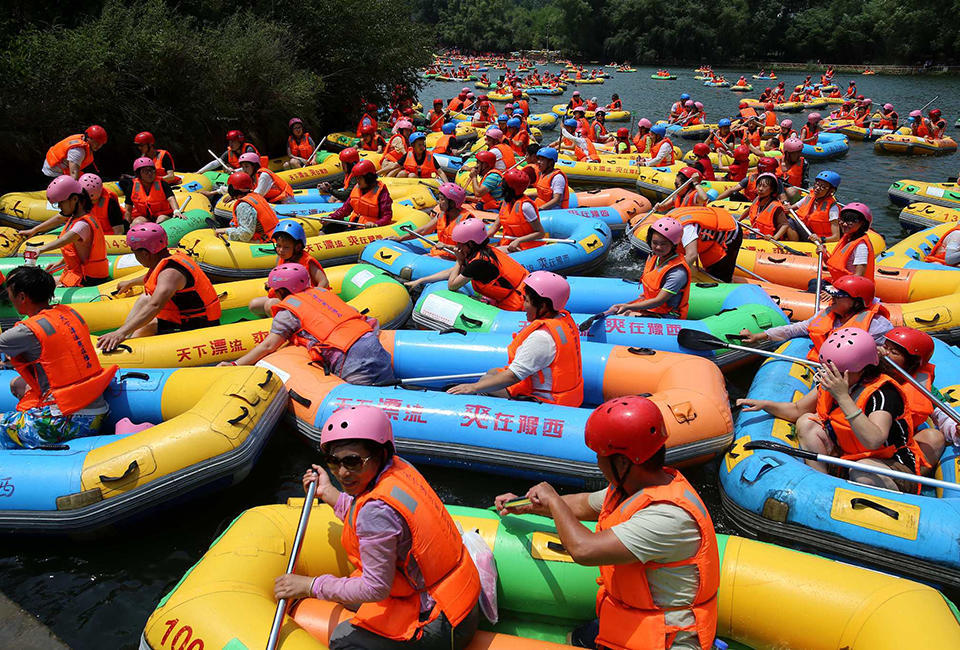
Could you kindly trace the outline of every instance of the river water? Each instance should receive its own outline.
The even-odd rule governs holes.
[[[48,626],[73,648],[135,648],[145,620],[159,601],[232,519],[250,506],[283,502],[287,497],[301,494],[299,477],[315,456],[287,425],[280,426],[256,468],[245,481],[231,489],[195,499],[92,541],[0,539],[0,589]],[[873,144],[852,141],[848,155],[841,160],[813,164],[812,174],[830,168],[844,177],[838,195],[842,201],[862,200],[873,209],[876,228],[891,244],[903,236],[897,218],[898,210],[890,205],[885,192],[891,183],[904,177],[935,182],[958,174],[960,159],[956,155],[938,158],[880,156],[873,153]],[[596,95],[604,105],[615,91],[635,117],[662,118],[682,91],[705,103],[709,119],[735,114],[739,95],[726,89],[708,88],[693,79],[693,71],[674,69],[680,80],[667,82],[650,80],[651,68],[640,68],[636,73],[617,73],[604,84],[579,86],[585,97]],[[939,95],[933,106],[940,107],[951,126],[960,113],[960,79],[952,77],[843,76],[835,77],[842,89],[855,78],[859,91],[879,104],[890,101],[903,116]],[[464,475],[461,470],[421,468],[445,502],[486,508],[498,492],[523,492],[530,482],[480,474]],[[715,462],[685,471],[701,492],[720,532],[734,532],[720,510]],[[642,267],[622,243],[615,247],[600,273],[607,276],[638,277]],[[427,107],[434,97],[451,98],[464,83],[440,82],[427,84],[420,96]],[[731,399],[742,395],[747,389],[754,370],[745,369],[727,379]],[[533,112],[548,111],[553,104],[568,101],[572,87],[564,96],[539,97]],[[754,74],[756,70],[721,69],[727,80]],[[780,77],[790,86],[801,81],[804,75],[790,74]],[[757,95],[765,82],[752,79]],[[693,144],[682,140],[677,143],[686,151]],[[790,115],[799,128],[802,116]]]

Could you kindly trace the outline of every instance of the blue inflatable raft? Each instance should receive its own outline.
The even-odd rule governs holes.
[[[803,144],[802,154],[806,159],[814,161],[827,160],[840,157],[846,154],[849,149],[849,145],[847,136],[841,133],[825,133],[821,132],[818,137],[818,141],[817,145]]]

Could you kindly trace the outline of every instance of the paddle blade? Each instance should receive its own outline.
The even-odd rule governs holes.
[[[210,216],[205,219],[205,223],[208,228],[216,230],[219,226],[217,224]]]
[[[581,332],[585,332],[589,330],[593,325],[596,322],[600,319],[606,316],[606,312],[601,312],[589,318],[583,322],[579,325],[579,329]]]
[[[728,344],[709,333],[697,330],[684,328],[679,331],[677,338],[678,343],[683,347],[693,350],[700,351],[708,351],[728,348]]]
[[[816,453],[769,440],[751,440],[744,445],[744,450],[767,450],[781,452],[795,457],[813,460],[817,459]]]

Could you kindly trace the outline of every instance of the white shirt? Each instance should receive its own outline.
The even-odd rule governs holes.
[[[556,357],[557,349],[552,336],[544,329],[538,329],[529,335],[518,348],[515,358],[507,368],[521,380],[531,377],[534,397],[549,396],[552,386],[552,377],[549,367]],[[543,382],[539,381],[538,373],[543,372]]]
[[[272,178],[268,173],[264,173],[259,176],[256,188],[253,191],[263,196],[273,187],[273,183]]]
[[[487,150],[494,155],[496,159],[495,163],[494,168],[500,171],[504,171],[506,168],[503,158],[502,152],[497,148],[491,148]]]
[[[527,222],[532,222],[536,221],[539,217],[538,212],[535,206],[532,202],[524,202],[522,205],[522,213],[524,217]]]
[[[657,155],[645,163],[646,166],[659,166],[661,162],[667,158],[672,152],[672,144],[666,141],[662,141],[658,146]]]
[[[697,226],[690,224],[686,224],[683,228],[681,243],[682,246],[685,247],[699,238]]]
[[[851,261],[848,265],[848,270],[852,272],[856,266],[868,264],[869,258],[869,250],[866,244],[859,243],[850,259]]]
[[[84,150],[80,147],[72,147],[67,152],[65,165],[59,165],[55,168],[50,167],[45,159],[41,173],[49,177],[55,178],[63,174],[64,172],[69,170],[69,163],[73,163],[79,166],[83,162],[84,156]]]
[[[550,184],[551,190],[554,195],[558,195],[562,197],[565,191],[567,185],[565,177],[561,174],[555,174]]]
[[[955,231],[946,236],[944,240],[944,251],[946,264],[953,266],[960,264],[960,231]]]

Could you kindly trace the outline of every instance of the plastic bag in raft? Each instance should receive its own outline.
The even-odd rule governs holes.
[[[479,574],[481,584],[480,603],[481,611],[491,624],[496,624],[498,620],[497,587],[498,574],[495,559],[492,551],[479,533],[475,530],[464,531],[458,521],[457,526],[461,533],[463,542],[476,566]]]

